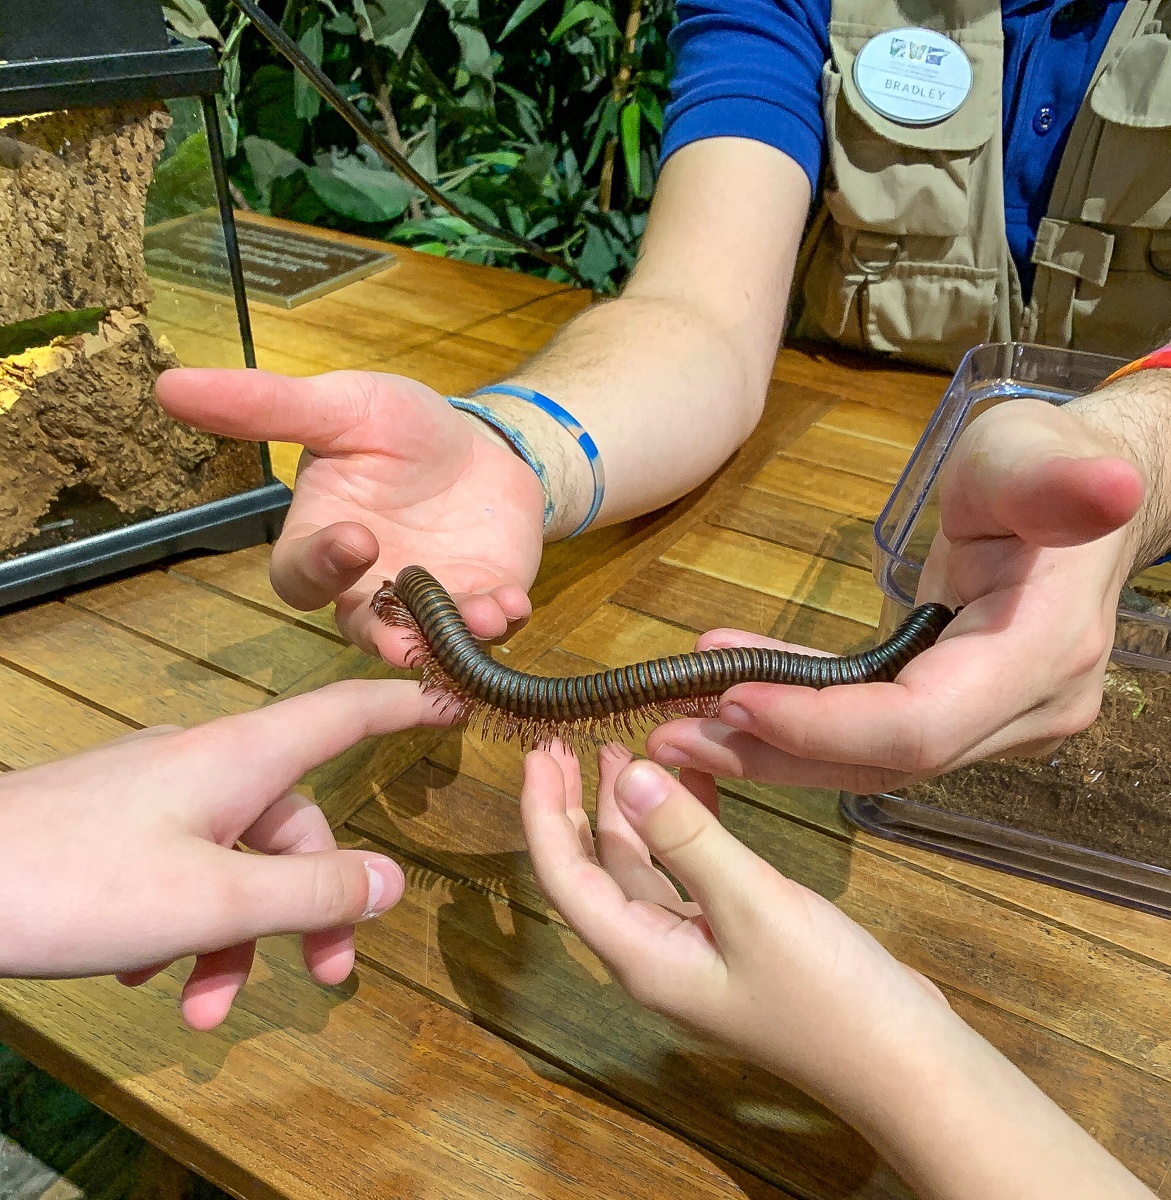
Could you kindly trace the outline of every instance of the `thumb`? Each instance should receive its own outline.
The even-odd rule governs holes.
[[[654,857],[684,885],[693,901],[699,904],[719,942],[747,927],[745,919],[759,912],[761,875],[773,875],[772,869],[728,832],[706,805],[666,771],[652,762],[640,760],[623,769],[615,784],[615,796],[624,815]]]
[[[400,866],[385,856],[357,850],[341,850],[270,857],[227,850],[220,861],[222,893],[225,903],[224,928],[215,940],[225,946],[265,936],[292,933],[311,933],[348,926],[383,913],[401,899],[406,883]]]
[[[940,489],[941,525],[949,541],[1015,535],[1031,545],[1052,547],[1073,546],[1096,540],[1125,525],[1140,508],[1145,488],[1143,476],[1133,463],[1119,455],[1113,443],[1073,413],[1039,400],[1024,399],[1002,403],[978,417],[960,437]]]

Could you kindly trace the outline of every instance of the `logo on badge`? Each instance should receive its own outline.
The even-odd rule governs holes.
[[[919,27],[907,27],[887,31],[870,38],[859,50],[853,64],[853,81],[866,104],[888,119],[909,126],[932,125],[948,118],[964,104],[973,89],[973,67],[964,51],[955,41],[936,31]]]

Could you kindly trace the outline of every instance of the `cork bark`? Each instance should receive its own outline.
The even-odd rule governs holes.
[[[163,107],[137,103],[123,108],[55,112],[4,123],[0,128],[0,326],[32,319],[51,312],[147,305],[153,297],[141,250],[146,196],[171,118]]]
[[[51,537],[67,541],[110,524],[110,514],[125,514],[127,521],[180,510],[247,490],[264,482],[256,446],[206,434],[174,422],[156,403],[153,386],[162,370],[182,365],[165,339],[156,340],[145,319],[153,295],[142,250],[146,197],[171,119],[162,105],[137,104],[115,109],[75,110],[0,122],[0,327],[57,313],[92,309],[107,310],[97,332],[63,337],[0,361],[0,560],[41,546],[47,524],[69,527]],[[54,504],[78,515],[77,521],[58,521]]]

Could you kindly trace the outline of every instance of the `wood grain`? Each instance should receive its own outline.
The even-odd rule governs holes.
[[[268,697],[266,690],[231,678],[68,605],[57,602],[17,611],[0,619],[0,662],[36,677],[96,709],[137,727],[163,723],[189,725],[256,707]]]
[[[265,942],[252,984],[223,1027],[210,1034],[194,1034],[181,1026],[175,1009],[182,972],[175,968],[140,989],[122,990],[111,980],[0,983],[0,1038],[53,1073],[77,1079],[99,1104],[175,1158],[238,1195],[265,1200],[348,1200],[359,1195],[435,1200],[479,1200],[486,1195],[508,1195],[524,1200],[578,1200],[583,1192],[640,1200],[669,1196],[774,1198],[775,1192],[555,1070],[378,972],[362,970],[340,989],[320,989],[303,976],[296,944],[287,938]]]
[[[184,559],[169,568],[170,572],[181,577],[197,580],[227,596],[242,600],[333,639],[340,645],[347,645],[334,623],[332,605],[315,611],[305,611],[292,608],[278,597],[271,586],[269,576],[270,546],[253,547],[228,554]]]
[[[64,755],[80,752],[130,732],[135,726],[91,707],[36,678],[0,664],[0,764],[9,769],[31,767]]]
[[[75,594],[67,603],[100,616],[112,624],[213,667],[238,680],[251,683],[275,695],[331,660],[341,649],[337,641],[184,579],[180,574],[152,571],[122,579],[105,586]]]

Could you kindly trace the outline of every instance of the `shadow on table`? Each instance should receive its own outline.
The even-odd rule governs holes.
[[[534,1070],[561,1084],[590,1089],[665,1126],[691,1141],[751,1197],[776,1196],[765,1180],[828,1200],[858,1195],[878,1174],[891,1180],[890,1186],[877,1194],[903,1195],[901,1187],[865,1140],[797,1089],[689,1034],[633,1003],[572,935],[557,925],[514,915],[509,930],[498,905],[483,894],[463,888],[438,909],[438,945],[455,997],[486,1027],[531,1052]]]

